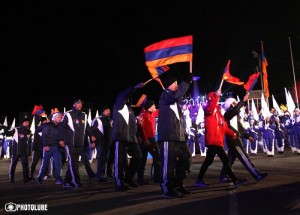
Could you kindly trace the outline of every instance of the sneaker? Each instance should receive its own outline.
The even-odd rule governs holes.
[[[258,175],[258,176],[254,179],[258,182],[264,179],[268,174],[269,173],[262,173]]]
[[[132,180],[125,180],[125,183],[132,187],[138,187],[138,185]]]
[[[180,193],[175,192],[177,191],[171,190],[169,191],[168,191],[162,194],[162,197],[165,198],[177,198],[182,197],[182,194]]]
[[[180,193],[183,194],[192,194],[192,192],[185,189],[185,188],[182,184],[182,186],[175,187],[174,189],[175,191]]]
[[[245,184],[247,181],[247,179],[245,178],[241,179],[237,179],[233,184],[234,188],[236,188],[241,185]]]
[[[80,183],[76,183],[76,185],[75,183],[73,187],[76,189],[81,187],[83,185]]]
[[[63,182],[61,178],[57,178],[56,180],[56,184],[60,185],[64,183]]]
[[[210,185],[206,183],[202,180],[198,180],[195,182],[195,186],[198,187],[206,187]]]
[[[73,187],[71,183],[67,182],[64,182],[63,185],[64,188],[72,188]]]
[[[11,183],[15,183],[15,180],[14,179],[10,179],[9,182]]]
[[[36,180],[37,184],[42,184],[42,178],[40,177],[39,176]]]
[[[223,177],[225,178],[220,178],[220,183],[228,183],[233,182],[227,177]]]
[[[137,180],[137,183],[142,186],[145,185],[149,185],[149,183],[143,180]]]
[[[122,185],[116,186],[116,191],[122,191],[120,192],[128,190],[128,186],[124,184],[120,184]]]
[[[25,178],[23,182],[26,183],[27,183],[33,179],[29,177],[27,178]]]

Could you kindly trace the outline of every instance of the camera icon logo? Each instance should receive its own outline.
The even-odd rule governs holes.
[[[10,203],[6,203],[5,206],[5,211],[10,212],[14,212],[18,209],[17,208],[15,203],[9,202]]]

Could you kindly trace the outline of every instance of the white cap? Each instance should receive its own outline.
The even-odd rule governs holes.
[[[58,112],[54,114],[53,113],[52,120],[53,122],[58,115],[62,115],[62,113]]]

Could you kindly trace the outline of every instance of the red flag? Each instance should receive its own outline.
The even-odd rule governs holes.
[[[240,82],[239,78],[237,78],[231,75],[229,69],[230,64],[230,60],[228,60],[228,62],[224,70],[223,76],[222,79],[225,80],[230,83],[238,85],[243,85],[244,83],[245,82]]]
[[[41,105],[35,105],[33,111],[32,110],[32,115],[40,115],[46,111],[43,110],[43,106]]]
[[[139,107],[146,101],[147,95],[143,94],[142,94],[138,101],[136,105],[133,106],[135,107]]]
[[[244,84],[244,89],[248,92],[252,91],[253,88],[256,82],[258,77],[260,74],[258,71],[257,73],[255,73],[249,76],[248,80],[246,84]]]
[[[264,93],[265,97],[267,97],[268,99],[269,95],[268,78],[268,76],[266,66],[267,68],[268,64],[267,60],[264,54],[263,42],[261,40],[261,49],[262,65],[263,81],[264,89]]]
[[[186,36],[175,38],[168,39],[155,43],[144,48],[145,57],[146,61],[146,66],[149,68],[156,68],[159,66],[167,65],[179,62],[187,62],[192,61],[192,53],[193,37],[191,34],[190,36]]]

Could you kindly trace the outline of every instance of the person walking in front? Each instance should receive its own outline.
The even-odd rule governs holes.
[[[177,79],[173,77],[168,77],[164,82],[165,89],[160,96],[159,103],[158,130],[158,142],[160,150],[161,162],[161,184],[162,194],[164,198],[176,198],[181,196],[184,194],[191,194],[191,192],[185,189],[183,182],[187,174],[190,170],[190,168],[192,157],[187,145],[187,136],[185,128],[183,114],[179,103],[187,91],[192,80],[192,74],[189,73],[186,81],[182,81],[178,86]]]
[[[221,108],[218,104],[219,99],[221,94],[221,90],[220,89],[215,92],[210,92],[207,96],[208,101],[207,105],[204,109],[206,130],[205,131],[205,141],[207,148],[207,154],[199,172],[198,177],[195,183],[195,186],[200,187],[206,187],[210,184],[204,183],[204,177],[206,172],[208,168],[213,162],[216,154],[222,162],[224,170],[233,182],[235,188],[242,184],[246,183],[247,179],[244,178],[242,179],[237,178],[230,167],[229,158],[224,149],[224,140],[225,134],[230,136],[234,139],[237,137],[236,133],[231,130],[228,126],[221,112]]]

